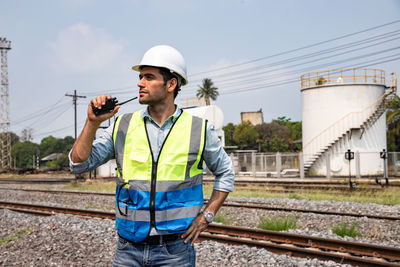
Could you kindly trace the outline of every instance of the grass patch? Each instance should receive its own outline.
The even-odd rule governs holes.
[[[322,200],[339,201],[383,204],[388,205],[396,205],[400,204],[400,188],[389,187],[378,190],[360,191],[353,191],[353,192],[337,190],[306,190],[288,193],[282,192],[269,192],[270,188],[266,186],[249,185],[245,187],[241,186],[236,186],[235,191],[229,194],[229,196],[263,198],[288,198],[300,200]],[[66,190],[81,190],[90,191],[115,192],[115,187],[116,185],[114,181],[92,180],[87,180],[83,182],[73,181],[62,188]],[[210,196],[213,189],[213,184],[205,184],[203,187],[205,196]]]
[[[236,197],[272,198],[290,198],[300,200],[325,200],[347,202],[374,203],[388,205],[396,205],[400,204],[400,188],[396,188],[392,187],[380,189],[379,190],[357,191],[358,190],[352,192],[340,190],[309,190],[309,189],[293,193],[277,192],[269,192],[269,188],[265,186],[249,186],[245,187],[239,186],[235,186],[235,191],[229,194],[229,196]],[[213,185],[211,184],[204,184],[204,191],[205,195],[210,196],[212,191]]]
[[[349,227],[349,223],[345,222],[344,222],[339,225],[335,226],[331,229],[333,233],[337,235],[342,237],[347,236],[352,237],[361,236],[360,231],[359,233],[356,229],[357,225],[354,221]]]
[[[28,233],[33,229],[31,228],[27,228],[29,229],[24,229],[17,232],[11,235],[4,238],[5,239],[0,240],[0,246],[4,245],[5,244],[14,239],[18,239],[22,237]]]
[[[214,219],[214,222],[221,223],[225,225],[230,225],[231,223],[231,222],[226,215],[219,213],[217,213]]]
[[[296,229],[297,227],[297,218],[295,218],[291,216],[288,216],[284,217],[280,217],[270,218],[266,217],[261,219],[259,223],[258,227],[265,230],[280,231],[285,231],[291,229]]]
[[[65,185],[62,189],[67,190],[73,190],[90,191],[111,192],[115,192],[116,184],[114,181],[109,181],[91,180],[87,180],[83,182],[75,181],[75,180],[68,183],[70,184]]]

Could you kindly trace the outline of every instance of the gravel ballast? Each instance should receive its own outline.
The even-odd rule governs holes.
[[[111,266],[116,245],[116,233],[114,229],[114,221],[110,220],[79,218],[81,217],[57,214],[49,217],[39,217],[14,212],[3,208],[0,212],[1,241],[8,237],[13,237],[7,242],[2,241],[0,248],[0,266]],[[197,255],[196,266],[303,266],[348,266],[329,261],[319,261],[315,259],[305,259],[273,254],[265,250],[244,246],[232,246],[211,241],[205,241],[195,244]]]
[[[0,241],[3,242],[0,248],[0,266],[110,266],[114,255],[116,236],[113,220],[89,219],[64,215],[56,215],[49,217],[40,217],[12,212],[7,210],[0,210]],[[272,211],[257,209],[222,207],[219,214],[225,216],[231,225],[257,228],[261,217],[291,216],[297,218],[298,229],[289,232],[361,242],[400,247],[400,224],[396,221],[380,220],[363,217],[336,216],[307,213]],[[211,241],[204,241],[195,245],[197,250],[197,266],[342,266],[335,263],[293,258],[282,255],[275,255],[263,249],[252,248],[245,246],[232,246]],[[273,198],[258,198],[229,197],[227,201],[241,201],[262,202],[270,206],[317,210],[338,211],[376,215],[400,216],[400,205],[382,205],[367,203],[341,202],[335,201],[315,201]],[[115,198],[111,196],[80,195],[70,194],[53,194],[0,189],[0,200],[34,203],[46,205],[64,206],[113,211]],[[361,236],[354,238],[347,237],[343,238],[332,233],[331,228],[344,222],[356,223]],[[17,233],[21,236],[8,242],[1,241]]]

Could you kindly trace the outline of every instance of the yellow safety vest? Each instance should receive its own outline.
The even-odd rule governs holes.
[[[202,156],[205,144],[206,121],[184,112],[177,118],[169,132],[160,150],[158,159],[153,158],[145,123],[141,116],[141,110],[132,114],[125,114],[117,119],[114,129],[113,136],[118,178],[117,185],[116,213],[117,217],[116,224],[119,234],[130,241],[139,242],[146,238],[151,226],[159,230],[167,230],[173,233],[184,232],[199,212],[203,204],[202,181],[203,172],[202,161]]]

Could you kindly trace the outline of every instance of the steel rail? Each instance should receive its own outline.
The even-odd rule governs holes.
[[[274,242],[278,242],[300,246],[307,247],[332,250],[344,253],[350,253],[373,257],[385,258],[386,259],[400,261],[400,248],[391,247],[355,242],[311,236],[306,235],[283,232],[265,230],[241,227],[214,224],[210,224],[207,229],[207,232],[217,234],[234,236]]]
[[[80,195],[78,194],[85,195],[90,195],[109,196],[115,196],[115,192],[107,192],[93,191],[89,191],[69,190],[55,190],[41,189],[21,188],[13,188],[1,187],[0,190],[8,190],[19,191],[34,192],[43,193],[62,194],[75,194]]]
[[[246,186],[257,185],[275,187],[282,187],[288,189],[299,189],[322,190],[331,190],[360,191],[383,190],[388,187],[396,188],[400,186],[396,184],[390,184],[387,186],[383,185],[383,186],[376,184],[359,184],[354,188],[349,188],[348,184],[332,184],[328,183],[324,184],[320,184],[304,183],[305,184],[297,183],[272,183],[264,181],[257,181],[251,180],[247,181],[241,180],[243,181],[235,181],[235,186]],[[213,183],[213,181],[204,181],[205,184]]]
[[[65,177],[67,178],[15,178],[17,179],[9,178],[0,178],[0,184],[56,184],[69,183],[75,181],[84,181],[84,179],[78,178],[71,178]],[[98,178],[95,180],[112,181],[116,179],[116,177],[100,177],[102,178]]]
[[[364,217],[372,219],[389,220],[400,221],[400,217],[390,216],[377,215],[367,214],[362,214],[346,212],[326,211],[317,210],[311,209],[304,209],[292,208],[278,207],[262,205],[261,203],[244,204],[240,203],[233,203],[227,202],[223,204],[223,206],[228,207],[246,208],[255,209],[271,210],[278,211],[293,212],[308,213],[312,213],[326,215],[346,216],[355,217]],[[248,202],[246,203],[250,203],[252,202]]]
[[[243,184],[248,185],[257,184],[279,186],[285,187],[286,186],[295,186],[299,187],[312,186],[309,188],[313,188],[313,186],[319,186],[316,188],[321,188],[328,187],[336,185],[340,187],[337,188],[344,188],[348,187],[347,179],[349,177],[337,178],[342,180],[340,181],[334,181],[330,180],[324,181],[318,180],[314,181],[310,180],[309,181],[293,180],[278,179],[274,180],[266,180],[263,178],[257,178],[246,180],[242,180],[236,179],[235,184],[239,185]],[[72,181],[78,181],[74,178],[65,177],[66,178],[19,178],[15,179],[9,178],[1,178],[0,183],[56,183],[68,183]],[[369,180],[362,180],[358,181],[358,186],[373,186],[372,189],[381,188],[381,186],[375,183],[374,178]],[[400,179],[389,178],[389,187],[400,187]],[[95,180],[109,180],[111,181],[116,179],[116,177],[99,177]],[[214,178],[206,177],[203,180],[204,183],[210,183],[214,182]],[[361,188],[366,188],[364,187],[358,187]],[[79,181],[83,179],[78,179]]]
[[[41,178],[37,178],[33,179],[0,179],[0,184],[56,184],[69,183],[73,181],[76,181],[76,179],[72,178],[53,178],[49,179]]]
[[[45,212],[58,213],[69,214],[83,216],[93,217],[105,219],[115,219],[115,212],[96,210],[86,209],[70,208],[68,207],[50,206],[35,204],[16,202],[0,201],[0,207],[14,209],[28,209],[37,210]]]
[[[271,243],[269,242],[234,237],[217,235],[213,234],[205,233],[200,233],[200,240],[212,240],[218,242],[231,244],[236,245],[241,245],[254,246],[259,248],[263,248],[267,250],[272,253],[279,254],[284,254],[288,256],[294,257],[309,258],[316,258],[320,260],[333,261],[343,264],[349,264],[354,266],[375,267],[379,267],[383,266],[390,267],[399,267],[400,264],[394,263],[379,259],[368,259],[360,257],[350,255],[346,253],[334,252],[328,252],[319,250],[312,248],[305,248],[299,247],[292,245]]]
[[[347,256],[342,253],[348,253],[358,255],[390,260],[391,261],[400,261],[400,249],[398,248],[338,240],[297,234],[256,229],[240,227],[211,224],[205,230],[211,234],[202,233],[200,237],[205,238],[220,239],[220,241],[230,242],[230,243],[262,246],[268,250],[275,252],[275,250],[281,251],[286,254],[289,253],[294,256],[316,257],[320,259],[329,259],[344,263],[355,264],[362,266],[400,266],[400,264],[391,262],[373,259],[364,259],[359,257]],[[45,213],[61,213],[107,219],[115,219],[115,213],[111,212],[95,210],[85,210],[73,208],[38,205],[27,203],[0,201],[0,207],[6,208],[17,211],[33,209],[41,211],[45,215]],[[267,242],[265,241],[279,243],[285,243],[286,245],[279,246],[275,244],[267,246],[263,244]],[[315,249],[336,251],[334,254],[326,252],[317,253]],[[222,238],[218,235],[226,235],[231,236],[228,238]]]
[[[305,209],[291,208],[271,206],[261,202],[243,201],[231,201],[229,200],[223,203],[224,208],[225,207],[243,208],[256,209],[268,210],[277,211],[294,212],[305,213],[312,213],[324,215],[346,216],[355,217],[364,217],[372,219],[385,220],[390,220],[394,221],[399,220],[400,222],[400,217],[392,216],[378,215],[368,214],[364,214],[345,212],[329,211],[325,211],[310,209]],[[11,190],[33,192],[48,193],[52,193],[56,194],[60,193],[71,194],[83,194],[94,195],[107,196],[114,197],[116,193],[104,192],[82,191],[70,190],[54,190],[32,189],[26,189],[4,188],[0,188],[0,190]],[[205,202],[209,201],[205,198]]]

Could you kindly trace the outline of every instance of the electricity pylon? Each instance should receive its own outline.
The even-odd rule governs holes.
[[[1,89],[0,112],[1,118],[0,125],[1,123],[0,136],[0,168],[2,169],[11,168],[11,135],[10,130],[9,107],[9,100],[8,77],[7,52],[11,49],[11,41],[7,41],[6,38],[0,38],[1,68]]]

